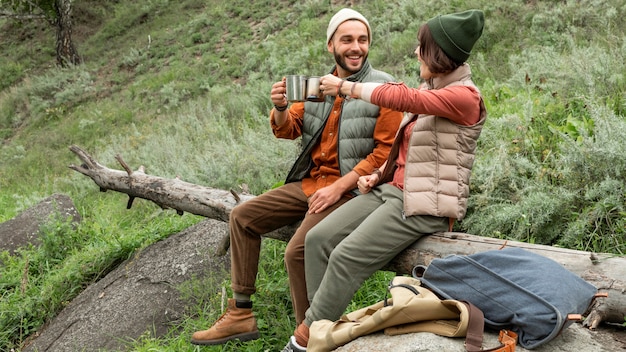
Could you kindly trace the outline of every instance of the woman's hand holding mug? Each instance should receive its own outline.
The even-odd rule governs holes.
[[[338,91],[339,85],[342,79],[331,74],[327,74],[320,79],[320,88],[321,92],[325,95],[333,96],[337,96],[339,92]]]

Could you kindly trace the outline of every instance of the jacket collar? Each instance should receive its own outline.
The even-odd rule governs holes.
[[[357,72],[353,74],[346,78],[346,80],[353,82],[360,82],[369,74],[371,70],[371,66],[368,60],[365,60],[363,64],[361,69]],[[334,74],[336,73],[336,68],[335,66],[331,72],[329,73]]]
[[[471,71],[470,66],[466,63],[465,63],[450,73],[442,76],[436,77],[428,81],[427,80],[428,89],[440,89],[454,82],[463,81],[471,78]]]

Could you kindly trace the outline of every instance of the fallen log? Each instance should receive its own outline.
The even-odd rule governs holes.
[[[601,291],[609,294],[608,298],[598,299],[584,323],[588,327],[595,328],[602,322],[623,324],[626,316],[626,258],[604,253],[595,253],[479,236],[464,233],[445,232],[423,237],[391,261],[383,269],[401,274],[410,274],[414,265],[428,265],[432,259],[454,254],[467,255],[487,250],[496,249],[506,246],[523,248],[553,259],[594,285]],[[252,199],[254,195],[210,188],[182,181],[178,178],[168,179],[146,174],[142,166],[136,171],[131,170],[119,155],[116,158],[125,171],[110,169],[100,164],[82,149],[71,145],[70,149],[84,162],[80,166],[70,165],[70,168],[89,177],[99,186],[101,191],[111,190],[127,194],[130,197],[126,207],[130,209],[135,198],[141,198],[155,203],[161,207],[174,209],[180,214],[185,212],[227,222],[231,211],[237,204]],[[288,241],[298,224],[293,224],[265,234],[264,237],[284,241]],[[227,241],[221,244],[220,256],[225,254],[229,246]],[[538,268],[537,275],[541,275],[541,268]]]

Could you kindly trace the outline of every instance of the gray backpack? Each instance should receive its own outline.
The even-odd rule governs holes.
[[[506,248],[501,250],[492,250],[469,255],[453,255],[433,260],[428,266],[416,266],[413,270],[413,276],[419,279],[423,285],[444,298],[470,302],[483,311],[486,327],[499,330],[509,329],[518,334],[519,345],[528,349],[536,348],[554,338],[565,328],[587,311],[597,293],[597,288],[566,269],[554,260],[520,248]]]

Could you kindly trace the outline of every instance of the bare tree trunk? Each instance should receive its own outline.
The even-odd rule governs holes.
[[[402,274],[411,274],[414,265],[427,265],[435,258],[439,258],[452,254],[466,255],[507,246],[523,248],[555,260],[572,272],[580,276],[595,286],[601,291],[609,294],[608,298],[596,300],[596,304],[583,324],[595,329],[601,322],[623,323],[626,315],[626,258],[610,254],[586,252],[541,245],[483,237],[461,233],[444,232],[422,237],[390,262],[382,269]],[[134,198],[142,198],[153,202],[164,208],[174,208],[180,215],[184,211],[209,218],[228,221],[230,212],[235,205],[255,197],[249,194],[238,194],[233,191],[218,190],[189,183],[176,179],[166,179],[145,174],[141,166],[138,171],[132,171],[119,155],[115,157],[126,171],[113,170],[101,165],[88,154],[77,146],[71,146],[70,150],[76,154],[83,162],[81,166],[70,165],[70,168],[89,177],[99,186],[101,191],[113,190],[130,196],[127,208],[131,208]],[[265,234],[264,237],[288,241],[298,224],[293,224]],[[226,253],[230,243],[224,242],[220,254]],[[541,268],[537,268],[539,276]]]
[[[72,39],[72,0],[55,0],[54,6],[57,16],[56,20],[57,34],[56,46],[57,60],[57,65],[64,67],[70,64],[75,65],[80,64],[81,60],[76,49],[75,48]]]

